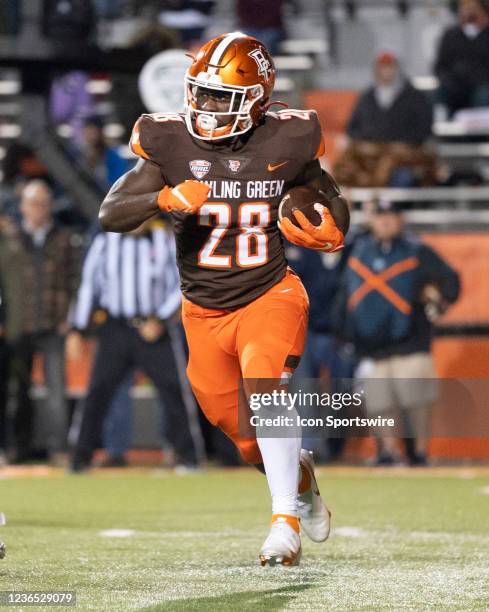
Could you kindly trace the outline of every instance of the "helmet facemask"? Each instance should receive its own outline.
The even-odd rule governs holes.
[[[192,77],[187,73],[185,80],[186,85],[185,100],[185,111],[187,128],[193,137],[203,140],[216,141],[243,134],[250,130],[253,126],[259,113],[259,107],[263,102],[264,90],[261,84],[247,86],[229,85],[223,84],[221,78],[215,74],[201,73],[196,77]],[[216,111],[203,108],[207,98],[213,98],[223,110]]]

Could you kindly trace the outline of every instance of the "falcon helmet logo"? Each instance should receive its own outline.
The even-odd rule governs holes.
[[[272,65],[265,55],[262,48],[258,48],[247,54],[253,58],[257,65],[259,74],[264,77],[268,81],[270,78]]]
[[[241,161],[239,160],[228,160],[229,169],[233,172],[236,173],[238,172],[241,166]]]
[[[212,163],[205,160],[193,160],[189,162],[189,166],[192,173],[197,179],[201,179],[208,174],[211,168]]]
[[[221,163],[226,170],[236,174],[245,170],[246,167],[251,163],[252,159],[250,158],[245,158],[244,157],[237,159],[225,159],[219,158]]]

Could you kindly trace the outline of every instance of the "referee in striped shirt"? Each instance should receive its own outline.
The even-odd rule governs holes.
[[[164,404],[167,414],[168,437],[174,448],[177,463],[191,467],[203,461],[205,452],[195,403],[185,372],[186,357],[175,316],[181,304],[181,295],[175,257],[175,245],[173,236],[160,221],[150,220],[134,231],[126,234],[100,233],[94,239],[85,257],[80,288],[71,314],[72,342],[80,339],[78,332],[85,331],[89,326],[94,308],[102,308],[107,314],[107,320],[99,331],[98,345],[71,464],[71,472],[84,471],[90,467],[94,450],[100,438],[103,423],[113,398],[120,384],[133,369],[140,369],[152,380]]]

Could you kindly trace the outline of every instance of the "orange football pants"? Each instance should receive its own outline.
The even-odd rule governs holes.
[[[232,311],[208,309],[184,299],[182,309],[183,322],[189,347],[188,377],[201,408],[209,421],[220,428],[236,445],[245,461],[252,464],[262,463],[261,453],[255,438],[241,438],[238,432],[238,396],[240,379],[280,379],[283,372],[294,370],[303,351],[307,325],[309,303],[307,294],[300,280],[292,271],[288,271],[282,280],[257,299],[243,307]]]

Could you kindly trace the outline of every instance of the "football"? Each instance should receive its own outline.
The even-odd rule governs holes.
[[[289,218],[295,226],[301,228],[292,212],[299,209],[308,219],[313,225],[318,226],[321,222],[321,217],[315,208],[315,204],[319,204],[328,207],[328,201],[324,195],[314,188],[306,186],[293,187],[288,191],[280,202],[278,214],[281,221],[284,218]]]

